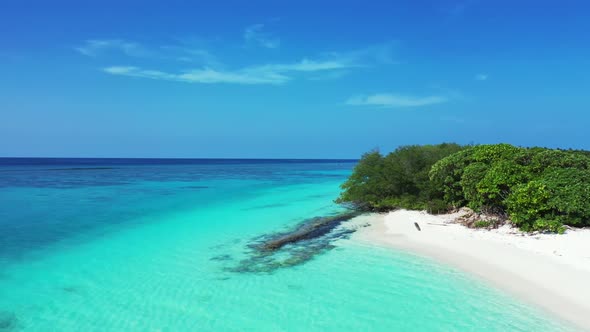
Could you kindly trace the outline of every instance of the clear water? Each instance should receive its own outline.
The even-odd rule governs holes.
[[[250,239],[269,232],[283,230],[309,217],[329,214],[340,209],[331,202],[338,193],[338,186],[350,172],[354,163],[347,161],[312,162],[308,161],[204,160],[33,160],[0,159],[0,331],[400,331],[570,331],[570,327],[453,269],[407,254],[361,245],[349,239],[335,240],[334,247],[304,264],[265,273],[241,273],[228,271],[244,256]]]

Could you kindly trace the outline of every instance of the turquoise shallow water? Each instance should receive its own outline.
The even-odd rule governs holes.
[[[229,270],[247,255],[247,246],[253,238],[269,232],[283,230],[309,217],[329,214],[340,209],[331,202],[354,164],[349,162],[183,162],[173,163],[93,161],[80,164],[69,161],[23,162],[3,162],[0,171],[0,331],[390,331],[571,331],[570,327],[453,269],[419,257],[360,244],[345,238],[333,242],[334,248],[316,256],[304,264],[276,270],[270,273],[240,273]]]

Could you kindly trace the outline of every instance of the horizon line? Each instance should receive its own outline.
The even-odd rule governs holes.
[[[45,157],[12,157],[0,156],[0,159],[136,159],[169,160],[333,160],[356,161],[361,160],[357,158],[287,158],[273,158],[261,157],[263,158],[255,157]]]

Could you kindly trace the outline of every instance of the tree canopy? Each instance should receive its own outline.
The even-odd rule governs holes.
[[[435,212],[446,208],[442,200],[442,194],[436,190],[429,178],[429,172],[433,164],[445,157],[464,149],[456,144],[444,143],[439,145],[409,146],[403,146],[383,157],[378,151],[372,151],[364,154],[347,181],[341,185],[343,191],[337,201],[339,203],[347,203],[358,209],[364,210],[383,211],[397,208],[420,209],[425,209]]]

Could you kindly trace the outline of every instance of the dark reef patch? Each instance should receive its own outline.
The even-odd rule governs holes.
[[[208,186],[201,186],[195,185],[193,186],[183,186],[182,189],[206,189],[210,187]]]
[[[34,171],[86,171],[103,170],[107,170],[118,169],[115,167],[73,167],[71,168],[53,168],[37,169]],[[2,169],[0,172],[23,172],[23,169]]]
[[[318,198],[322,198],[331,197],[331,194],[314,194],[306,196],[306,198],[311,198],[313,199]]]
[[[210,260],[215,261],[225,261],[232,260],[232,256],[228,254],[221,254],[223,255],[219,255],[211,257]]]
[[[211,250],[218,250],[223,248],[228,245],[226,244],[220,243],[222,244],[218,244],[211,246],[207,247]]]
[[[333,216],[323,217],[316,217],[305,221],[296,227],[296,229],[290,232],[273,234],[263,237],[258,247],[261,251],[273,251],[281,248],[286,245],[295,243],[306,240],[310,240],[321,237],[328,234],[343,222],[352,219],[360,214],[357,212],[348,212]]]
[[[295,290],[299,291],[303,290],[303,286],[295,284],[289,284],[288,283],[287,288],[291,290]]]
[[[65,286],[61,287],[61,290],[67,293],[74,294],[78,293],[80,292],[79,288],[78,288],[74,286]]]
[[[220,250],[229,246],[235,245],[240,243],[243,240],[238,238],[237,239],[233,239],[229,241],[211,246],[207,247],[211,250]]]
[[[54,168],[46,169],[44,170],[51,171],[84,171],[103,170],[108,170],[117,169],[114,167],[74,167],[70,168]]]
[[[17,329],[18,325],[18,320],[15,314],[11,312],[7,311],[0,310],[0,331],[14,331]]]
[[[247,258],[243,259],[235,266],[227,268],[228,271],[246,273],[271,273],[278,269],[299,265],[309,261],[317,255],[335,248],[332,243],[337,239],[346,238],[356,230],[352,228],[339,227],[343,223],[361,214],[358,212],[347,212],[334,215],[311,218],[302,222],[291,231],[268,234],[253,239],[247,247]]]
[[[270,208],[283,207],[289,205],[285,203],[273,203],[275,204],[270,204],[255,206],[247,208],[244,208],[245,211],[252,210],[265,209]]]

